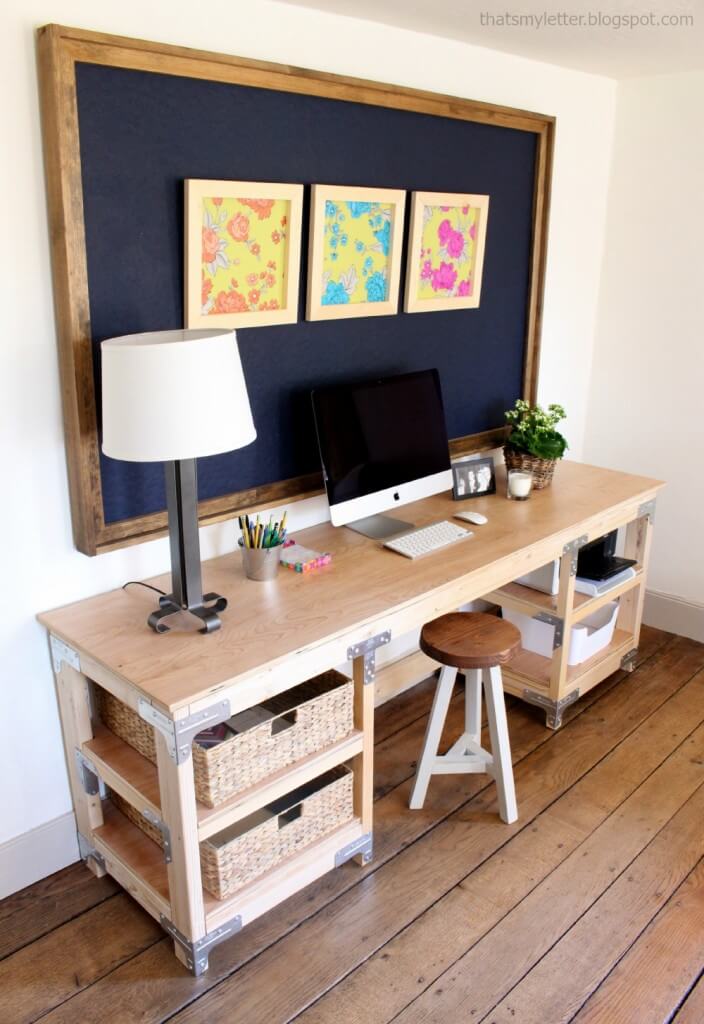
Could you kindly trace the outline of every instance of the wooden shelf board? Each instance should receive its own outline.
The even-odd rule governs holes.
[[[138,828],[123,815],[110,801],[103,801],[104,824],[93,831],[92,841],[95,847],[105,858],[108,871],[158,920],[160,913],[170,914],[170,902],[167,869],[162,850]]]
[[[532,652],[521,649],[504,670],[504,675],[515,684],[523,682],[530,687],[547,692],[549,688],[552,660]],[[581,664],[568,667],[566,686],[572,687],[604,662],[618,654],[624,653],[634,645],[634,636],[630,633],[616,628],[611,643]]]
[[[335,857],[338,851],[363,835],[363,827],[360,819],[356,818],[266,873],[252,883],[225,900],[218,900],[204,890],[204,901],[206,916],[206,926],[208,932],[230,921],[234,916],[239,915],[245,925],[331,870],[335,868]]]
[[[197,812],[199,839],[203,840],[272,801],[360,753],[362,749],[362,731],[355,730],[340,741],[285,768],[245,791],[237,794],[226,802],[213,809],[197,802]],[[160,814],[161,804],[156,766],[103,726],[97,726],[93,739],[82,744],[85,754],[93,763],[106,784],[134,806],[141,810],[146,806]]]
[[[524,611],[528,614],[537,614],[541,612],[557,613],[558,595],[550,595],[520,584],[512,582],[487,595],[486,599],[497,604],[503,603],[520,611]],[[575,592],[573,604],[574,621],[580,620],[603,605],[640,585],[643,581],[643,570],[638,568],[635,576],[615,587],[607,593],[597,597]]]
[[[83,752],[94,764],[101,778],[122,797],[140,808],[146,804],[160,814],[160,796],[157,771],[156,766],[104,726],[96,725],[93,738],[83,744]]]

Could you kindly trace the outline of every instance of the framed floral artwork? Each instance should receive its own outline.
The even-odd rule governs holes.
[[[411,221],[404,308],[409,313],[454,309],[477,308],[480,303],[483,264],[489,207],[489,195],[414,192],[412,198]]]
[[[232,328],[297,322],[303,185],[190,179],[185,182],[185,319],[187,328],[210,327]]]
[[[403,190],[314,185],[312,189],[308,287],[307,296],[307,319],[315,320],[395,314],[398,306],[405,195]]]

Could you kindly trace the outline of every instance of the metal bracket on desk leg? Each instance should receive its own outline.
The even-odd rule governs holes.
[[[564,620],[560,617],[547,612],[542,612],[535,616],[536,620],[546,623],[554,627],[554,632],[552,645],[554,650],[559,648],[563,645],[564,631]]]
[[[92,859],[97,863],[100,868],[105,869],[105,862],[103,857],[80,832],[77,833],[79,852],[80,856],[83,861],[87,861],[88,859]]]
[[[373,840],[372,833],[369,832],[352,841],[335,853],[335,868],[339,867],[355,856],[361,855],[364,866],[371,861],[373,852]]]
[[[80,658],[78,653],[66,643],[53,635],[49,636],[54,672],[58,674],[61,668],[63,661],[80,672]]]
[[[230,921],[195,941],[188,940],[163,913],[160,917],[160,923],[164,929],[185,952],[188,967],[196,977],[202,975],[208,968],[208,962],[209,952],[212,947],[230,937],[242,928],[242,920],[240,915],[234,916]]]
[[[74,753],[78,772],[82,787],[88,796],[94,796],[99,794],[101,790],[100,781],[97,771],[93,763],[76,747]]]
[[[639,649],[635,648],[627,652],[621,659],[620,668],[625,671],[629,672],[633,672],[636,666],[636,662]]]
[[[647,517],[651,524],[651,526],[654,522],[656,506],[656,499],[651,499],[651,500],[642,504],[638,510],[638,518]]]
[[[570,574],[574,576],[577,572],[578,557],[579,551],[588,541],[588,535],[581,535],[563,546],[563,555],[571,555],[571,559]]]
[[[376,649],[389,643],[391,639],[391,631],[385,631],[349,647],[347,651],[347,659],[351,661],[362,656],[364,659],[364,685],[368,685],[374,683],[376,670],[375,665],[375,655]]]
[[[546,726],[551,729],[556,730],[560,728],[562,724],[562,716],[565,709],[579,698],[580,694],[578,688],[556,701],[529,689],[524,689],[522,697],[525,701],[542,708],[546,710]]]
[[[142,816],[154,827],[159,831],[162,839],[162,847],[164,859],[167,864],[172,862],[172,855],[171,836],[169,828],[162,819],[148,808],[141,809]]]
[[[146,721],[161,732],[166,739],[169,754],[177,765],[189,760],[193,740],[197,734],[205,729],[221,723],[230,718],[230,700],[222,700],[211,706],[184,718],[174,720],[170,718],[144,698],[138,700],[138,714]]]

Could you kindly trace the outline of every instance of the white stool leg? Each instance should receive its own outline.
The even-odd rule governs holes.
[[[484,670],[484,685],[487,707],[493,762],[493,772],[498,792],[500,816],[507,823],[513,823],[518,817],[509,739],[501,674],[499,666]]]
[[[482,671],[475,669],[465,671],[465,733],[479,746],[481,742],[482,694]]]
[[[430,778],[435,761],[457,673],[457,668],[444,666],[441,671],[425,735],[422,753],[417,765],[415,781],[409,803],[410,809],[421,809],[424,803]]]

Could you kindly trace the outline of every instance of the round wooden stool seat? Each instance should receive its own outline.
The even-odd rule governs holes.
[[[506,664],[521,646],[521,634],[514,625],[493,615],[473,612],[455,612],[444,615],[425,624],[421,630],[420,647],[423,652],[441,664],[462,669],[474,669],[489,668]]]

